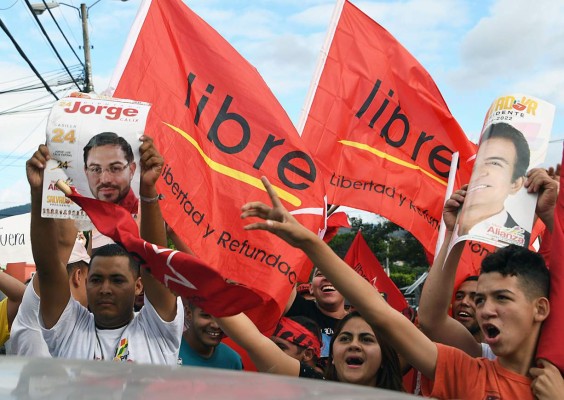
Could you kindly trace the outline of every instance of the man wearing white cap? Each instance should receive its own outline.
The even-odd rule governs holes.
[[[22,356],[45,357],[51,357],[46,343],[42,335],[39,320],[39,309],[40,301],[38,279],[32,278],[26,289],[18,312],[12,326],[10,344],[8,353]],[[77,237],[67,265],[67,270],[71,295],[86,308],[87,306],[85,279],[87,275],[90,258],[82,241]],[[61,222],[60,227],[65,225]]]

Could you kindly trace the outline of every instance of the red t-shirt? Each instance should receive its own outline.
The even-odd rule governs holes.
[[[516,399],[523,400],[534,399],[531,387],[531,380],[525,376],[513,372],[502,367],[497,360],[493,361],[483,358],[472,358],[461,350],[436,343],[438,351],[437,363],[434,382],[424,377],[422,381],[422,392],[424,396],[446,399],[464,399],[487,400]]]

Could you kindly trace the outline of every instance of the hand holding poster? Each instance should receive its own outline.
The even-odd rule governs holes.
[[[453,243],[465,240],[476,240],[500,247],[512,244],[528,247],[530,241],[537,195],[527,193],[524,185],[527,171],[541,164],[545,158],[554,115],[554,106],[539,99],[519,94],[503,96],[494,101],[486,117],[465,201],[458,217]]]
[[[75,204],[60,194],[54,183],[61,178],[71,184],[84,196],[118,204],[125,208],[132,214],[138,214],[139,174],[139,139],[144,131],[150,104],[118,99],[105,99],[74,97],[68,97],[57,102],[53,107],[48,119],[46,142],[52,157],[45,171],[43,192],[42,217],[67,218],[87,220],[86,214]]]

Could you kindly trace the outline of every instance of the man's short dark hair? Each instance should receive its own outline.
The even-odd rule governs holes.
[[[489,125],[482,135],[480,141],[480,145],[492,138],[498,138],[510,140],[514,145],[516,152],[516,162],[513,169],[512,182],[514,182],[519,178],[525,176],[530,162],[530,150],[528,142],[521,131],[509,124],[501,122]]]
[[[468,282],[471,281],[477,281],[479,277],[476,275],[471,275],[464,279],[462,283]]]
[[[516,276],[519,280],[521,286],[526,296],[531,300],[540,297],[548,297],[550,285],[550,279],[549,272],[542,256],[537,253],[520,246],[514,245],[510,245],[506,247],[501,248],[485,257],[482,262],[480,275],[493,272],[497,272],[504,276]]]
[[[122,137],[113,132],[102,132],[92,137],[86,145],[83,150],[84,165],[87,166],[87,161],[89,153],[92,148],[109,145],[115,145],[120,146],[124,153],[127,162],[131,164],[134,160],[134,157],[132,149],[130,144]]]
[[[139,264],[127,250],[120,245],[115,243],[110,243],[95,249],[91,257],[90,266],[91,266],[95,258],[99,256],[102,257],[113,257],[120,256],[127,257],[129,261],[129,265],[134,277],[137,278],[140,274],[140,268]]]

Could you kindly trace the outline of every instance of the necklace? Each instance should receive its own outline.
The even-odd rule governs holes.
[[[101,343],[98,333],[98,329],[96,325],[95,326],[95,330],[96,344],[98,349],[99,349],[101,357],[99,358],[96,357],[96,350],[94,356],[94,360],[105,360],[105,358],[102,344]],[[129,321],[123,328],[120,333],[115,347],[113,359],[115,360],[117,356],[120,351],[120,342],[122,341],[122,337],[124,332],[127,328],[129,325],[131,321]],[[126,341],[125,346],[127,346],[127,339],[125,339]]]

